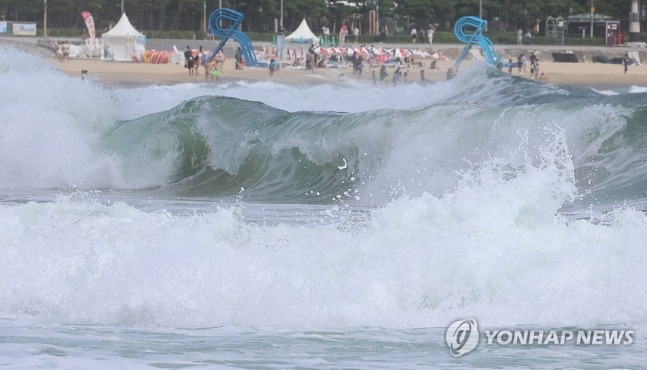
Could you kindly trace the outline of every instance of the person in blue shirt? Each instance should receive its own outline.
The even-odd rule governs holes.
[[[279,64],[275,59],[271,59],[269,64],[269,68],[270,76],[273,76],[274,72],[278,70],[279,68]]]

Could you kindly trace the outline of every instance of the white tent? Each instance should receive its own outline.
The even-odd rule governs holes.
[[[310,29],[304,17],[298,28],[292,33],[284,38],[289,42],[295,42],[299,43],[299,42],[311,44],[319,44],[319,39]]]
[[[145,36],[139,32],[133,27],[124,12],[116,25],[108,31],[102,34],[102,38],[104,45],[104,49],[106,52],[105,58],[111,58],[116,61],[133,61],[133,56],[140,60],[142,54],[145,49]]]

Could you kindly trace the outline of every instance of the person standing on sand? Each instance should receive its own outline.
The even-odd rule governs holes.
[[[275,59],[271,59],[269,64],[269,68],[270,76],[273,76],[274,72],[278,70],[279,68],[279,64]]]
[[[58,61],[61,63],[63,62],[63,56],[62,45],[61,41],[58,41],[57,44],[57,50],[56,52]]]
[[[624,72],[624,74],[627,74],[628,68],[629,65],[632,61],[628,54],[629,53],[625,53],[623,60]]]
[[[222,50],[222,48],[216,55],[214,59],[217,65],[218,64],[224,64],[225,58],[224,54]]]
[[[240,70],[242,70],[243,69],[242,64],[243,66],[243,55],[241,47],[238,47],[238,48],[235,55],[235,69]]]
[[[195,58],[191,52],[189,58],[187,62],[187,66],[189,71],[189,75],[193,77],[195,65]]]
[[[518,58],[518,72],[520,75],[524,75],[526,70],[526,59],[524,55],[525,54],[520,54],[520,55]]]
[[[211,71],[215,68],[215,63],[213,60],[212,62],[204,64],[205,72],[205,81],[207,81],[208,80],[210,75],[211,75]]]
[[[184,58],[185,56],[186,62],[185,67],[188,68],[189,74],[191,76],[193,76],[194,68],[194,57],[192,51],[188,45],[184,53]]]
[[[62,61],[66,59],[67,57],[68,62],[70,61],[69,52],[70,47],[67,41],[64,41],[62,45],[62,51],[63,57]]]
[[[393,75],[392,80],[394,86],[396,86],[399,82],[400,78],[402,74],[402,62],[400,58],[398,58],[396,64],[396,68]]]
[[[199,68],[201,64],[202,60],[203,53],[202,46],[199,46],[199,50],[197,55],[195,56],[194,61],[194,66],[195,70],[194,72],[195,76],[198,76],[199,74]]]
[[[538,57],[533,53],[535,52],[531,52],[530,59],[530,68],[531,78],[535,79],[536,80],[538,79],[539,69]]]
[[[207,66],[209,53],[205,51],[203,51],[201,59],[201,65],[204,67],[205,71],[205,80],[208,74],[208,68]]]
[[[313,73],[314,73],[317,63],[316,64],[317,58],[316,54],[313,49],[309,52],[310,58],[309,68],[312,74]]]
[[[185,58],[185,68],[188,68],[188,62],[189,58],[191,55],[191,51],[190,46],[187,46],[183,54]]]
[[[383,64],[380,68],[380,71],[379,76],[381,84],[383,85],[385,84],[385,80],[388,76],[388,74],[386,70],[386,66],[384,65]]]
[[[415,27],[411,30],[410,34],[412,43],[416,43],[417,39],[417,31]]]
[[[212,82],[215,76],[217,81],[217,79],[218,79],[222,69],[222,64],[220,64],[214,61],[212,61],[206,65],[206,72],[205,79],[210,78]]]
[[[358,79],[360,78],[363,70],[363,56],[361,55],[360,54],[354,62],[354,70],[356,74],[357,72]]]

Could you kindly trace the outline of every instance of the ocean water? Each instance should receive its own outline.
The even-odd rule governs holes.
[[[0,66],[0,368],[278,368],[640,368],[647,357],[646,335],[647,261],[647,86],[608,92],[542,85],[479,65],[463,70],[452,82],[375,87],[367,81],[292,87],[268,81],[164,86],[110,86],[61,74],[45,61],[12,49],[1,49]],[[475,350],[458,358],[451,355],[445,336],[449,324],[473,317],[481,330],[630,330],[635,333],[631,344],[488,344],[484,332]]]

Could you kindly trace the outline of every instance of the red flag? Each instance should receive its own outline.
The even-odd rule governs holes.
[[[86,11],[82,11],[81,14],[83,17],[85,21],[90,37],[90,44],[93,45],[95,44],[95,36],[96,38],[95,26],[93,18],[90,12]]]

